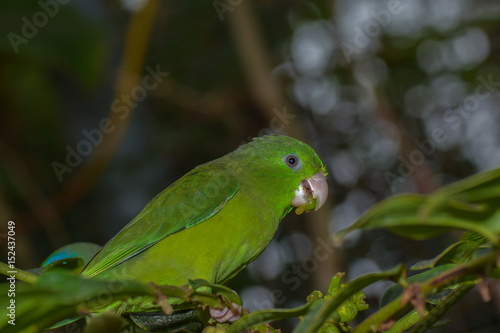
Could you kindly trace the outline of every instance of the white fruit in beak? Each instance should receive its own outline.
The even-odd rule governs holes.
[[[317,210],[321,208],[325,202],[328,196],[328,185],[325,178],[324,174],[322,172],[318,172],[318,173],[309,178],[306,179],[301,182],[298,189],[295,190],[295,196],[291,199],[291,204],[293,207],[297,207],[296,212],[299,215],[306,211]]]

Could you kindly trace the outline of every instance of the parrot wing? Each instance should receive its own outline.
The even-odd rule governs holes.
[[[91,278],[133,257],[146,250],[168,236],[191,227],[208,219],[217,214],[236,193],[240,186],[239,181],[227,171],[219,167],[208,167],[204,165],[193,170],[184,176],[153,198],[139,214],[112,239],[102,248],[84,269],[81,274],[84,278]]]

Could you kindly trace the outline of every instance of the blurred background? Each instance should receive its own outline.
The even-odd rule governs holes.
[[[352,234],[341,247],[331,248],[328,236],[354,222],[366,209],[386,197],[402,192],[428,193],[442,185],[500,165],[500,2],[491,0],[250,1],[234,0],[193,1],[4,0],[0,4],[0,232],[4,238],[8,220],[16,221],[16,265],[22,269],[37,267],[49,253],[68,243],[82,241],[104,244],[138,213],[151,198],[193,167],[228,153],[255,136],[277,133],[298,137],[314,147],[329,171],[330,200],[321,211],[299,217],[291,214],[284,221],[266,252],[229,284],[243,297],[244,305],[252,311],[270,307],[293,307],[304,303],[307,295],[316,289],[326,293],[330,278],[338,271],[346,271],[345,282],[366,273],[390,268],[400,262],[410,265],[439,254],[461,234],[449,234],[424,242],[407,241],[382,230]],[[452,323],[433,332],[497,332],[500,327],[500,287],[492,285],[493,300],[485,305],[474,289],[448,316]],[[371,307],[359,319],[377,309],[377,301],[390,283],[379,283],[365,290]],[[2,262],[6,257],[6,242],[0,237]],[[293,321],[275,324],[289,332]]]

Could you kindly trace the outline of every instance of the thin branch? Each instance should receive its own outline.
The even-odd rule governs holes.
[[[307,136],[299,125],[298,113],[287,99],[280,84],[272,75],[273,65],[260,30],[258,22],[252,6],[252,2],[242,1],[228,16],[229,27],[240,56],[243,68],[250,86],[253,96],[260,107],[259,109],[269,121],[271,127],[272,121],[278,117],[276,113],[284,110],[293,117],[285,123],[284,129],[286,133],[298,139],[307,141]],[[329,242],[327,225],[326,221],[331,210],[331,202],[327,201],[320,212],[305,215],[307,232],[311,239],[323,238],[325,242]],[[327,288],[332,275],[339,271],[339,256],[335,255],[330,255],[327,260],[320,265],[314,276],[316,280],[315,284],[320,288]]]
[[[272,119],[277,116],[272,110],[277,108],[280,110],[287,105],[290,113],[295,114],[285,97],[282,89],[272,74],[273,67],[261,33],[259,27],[251,2],[243,1],[228,16],[229,26],[240,57],[253,96],[267,119]],[[305,138],[303,131],[292,121],[286,125],[286,132],[292,136],[301,139]]]
[[[397,117],[394,109],[387,99],[385,95],[380,92],[375,81],[375,73],[370,72],[368,66],[364,66],[363,71],[359,70],[355,71],[354,77],[363,93],[361,94],[367,107],[371,109],[376,120],[390,124],[397,131],[397,135],[400,139],[399,150],[399,155],[406,159],[413,153],[419,151],[413,140]],[[416,166],[411,174],[411,178],[413,179],[419,193],[430,193],[439,187],[440,183],[427,162],[423,160],[420,165]]]
[[[23,198],[34,216],[43,226],[52,247],[57,248],[68,243],[70,238],[66,228],[62,222],[57,212],[51,204],[39,205],[38,202],[46,202],[47,198],[22,161],[15,152],[6,145],[0,137],[0,152],[2,153],[5,170],[9,173],[9,177],[14,184],[18,192]]]
[[[150,96],[160,99],[186,110],[221,119],[225,119],[228,117],[224,117],[225,113],[229,111],[234,112],[237,108],[234,96],[230,95],[230,93],[224,94],[219,94],[201,91],[191,87],[184,85],[169,78],[166,78],[158,88],[150,92]]]
[[[104,136],[103,141],[95,147],[94,151],[85,164],[73,178],[68,181],[52,199],[41,203],[41,211],[52,204],[59,213],[66,211],[92,188],[111,160],[120,144],[122,139],[128,128],[134,107],[130,107],[128,114],[124,118],[123,113],[110,111],[107,117],[114,126],[114,130]],[[114,100],[120,99],[123,94],[129,94],[133,88],[137,85],[142,72],[151,30],[159,2],[158,0],[149,0],[141,10],[133,14],[127,33],[121,64],[118,74],[114,95]]]
[[[2,262],[0,262],[0,274],[10,277],[13,276],[18,280],[31,284],[33,284],[37,281],[39,277],[36,275],[20,269],[16,268],[11,268],[6,264]]]

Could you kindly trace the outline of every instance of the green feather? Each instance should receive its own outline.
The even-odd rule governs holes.
[[[119,232],[94,258],[81,274],[84,277],[90,278],[116,266],[146,250],[168,236],[191,227],[208,219],[219,212],[238,190],[239,182],[230,174],[223,169],[205,168],[198,167],[177,181],[150,201],[140,214]]]

